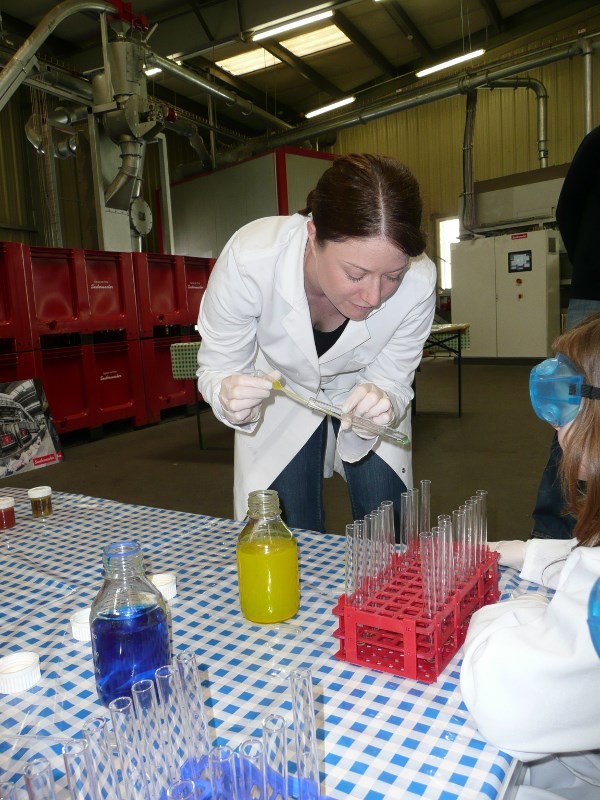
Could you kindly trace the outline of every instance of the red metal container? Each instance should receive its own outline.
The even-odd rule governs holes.
[[[177,337],[160,337],[141,340],[142,360],[145,383],[147,413],[149,422],[156,422],[160,421],[162,411],[166,409],[186,405],[190,405],[195,402],[192,381],[184,381],[173,378],[170,349],[172,344],[192,341],[190,336],[179,336]]]
[[[499,599],[497,553],[488,551],[473,575],[455,590],[444,606],[430,618],[424,616],[420,563],[418,559],[401,568],[388,584],[358,607],[348,603],[346,595],[341,595],[333,613],[339,617],[339,625],[334,634],[340,641],[340,649],[335,655],[338,659],[369,668],[429,683],[434,682],[464,641],[470,617],[476,609],[495,602]]]
[[[154,334],[154,328],[159,327],[181,325],[186,306],[186,295],[184,283],[183,256],[139,253],[133,253],[133,260],[139,319],[140,338],[151,338]]]
[[[139,339],[122,341],[89,344],[91,360],[91,386],[93,394],[93,425],[98,426],[117,420],[132,419],[135,427],[147,424],[144,389],[144,380]]]
[[[24,246],[20,243],[6,243],[0,243],[0,340],[12,339],[11,345],[4,344],[1,351],[5,352],[9,350],[13,352],[31,349],[32,345],[31,329],[29,319],[28,298],[24,270]]]

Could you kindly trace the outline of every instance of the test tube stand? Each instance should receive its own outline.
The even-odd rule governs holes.
[[[339,617],[339,624],[334,634],[341,642],[335,657],[354,664],[428,683],[434,683],[464,641],[470,618],[474,611],[499,599],[497,553],[486,549],[480,564],[469,578],[459,585],[443,606],[431,618],[424,616],[420,561],[418,557],[402,564],[401,556],[397,554],[393,578],[359,605],[350,603],[343,593],[332,613]]]

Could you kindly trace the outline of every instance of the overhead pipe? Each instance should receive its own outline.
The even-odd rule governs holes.
[[[239,109],[242,114],[248,115],[253,114],[268,122],[272,126],[282,130],[289,130],[293,127],[282,120],[232,92],[217,85],[198,74],[180,66],[173,61],[158,55],[148,50],[146,59],[148,65],[154,66],[171,75],[192,84],[206,92],[211,96]]]
[[[203,140],[198,131],[198,127],[193,123],[186,120],[179,119],[165,121],[165,127],[182,136],[188,138],[191,146],[198,155],[200,159],[203,163],[210,163],[210,155]]]
[[[36,54],[46,40],[60,23],[70,16],[81,11],[90,11],[116,13],[116,8],[112,3],[101,0],[65,0],[46,14],[30,35],[12,57],[5,68],[0,73],[0,111],[3,109],[18,88],[38,65]]]
[[[484,69],[424,92],[410,94],[340,115],[320,123],[314,123],[295,128],[291,131],[254,139],[246,145],[230,151],[219,159],[219,165],[231,163],[274,147],[298,143],[307,139],[313,140],[325,133],[367,123],[376,119],[395,113],[468,92],[491,83],[561,60],[575,57],[583,54],[583,47],[581,43],[570,45],[537,57],[494,70]],[[590,44],[594,50],[600,47],[600,43],[595,41]]]
[[[537,103],[537,123],[538,137],[537,141],[538,157],[541,169],[548,167],[548,142],[547,138],[548,116],[547,108],[548,94],[544,85],[541,81],[531,78],[516,78],[493,81],[482,88],[488,88],[492,89],[497,88],[527,88],[531,89],[536,93]]]

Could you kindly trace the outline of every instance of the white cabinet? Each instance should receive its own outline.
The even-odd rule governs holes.
[[[452,321],[470,323],[470,349],[465,353],[465,357],[545,357],[551,353],[551,346],[560,329],[559,267],[559,234],[551,229],[524,233],[508,234],[463,241],[452,246]]]

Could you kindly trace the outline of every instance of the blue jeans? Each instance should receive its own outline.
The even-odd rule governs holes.
[[[325,532],[325,516],[323,502],[323,471],[327,439],[327,419],[324,420],[303,447],[269,487],[278,491],[284,519],[289,526],[321,532]],[[396,537],[399,531],[400,497],[407,487],[389,465],[374,452],[370,452],[358,462],[353,463],[343,462],[353,515],[353,519],[361,519],[376,508],[385,500],[392,500],[394,504]],[[332,420],[335,435],[339,431],[339,420]]]

